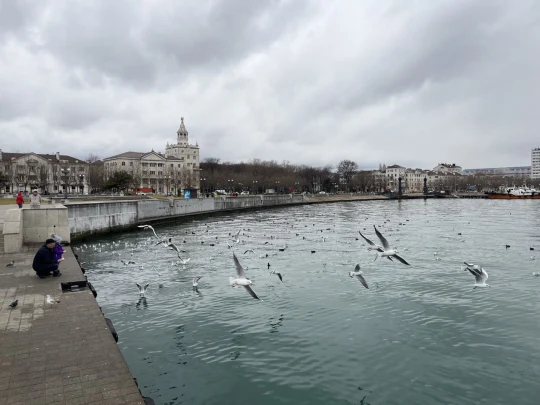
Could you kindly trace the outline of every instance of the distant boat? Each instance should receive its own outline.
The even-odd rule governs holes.
[[[526,186],[518,187],[514,186],[505,188],[503,192],[487,192],[485,193],[489,199],[540,199],[540,192],[532,188]]]

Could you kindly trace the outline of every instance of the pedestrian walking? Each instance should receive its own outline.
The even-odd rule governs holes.
[[[24,199],[21,192],[19,191],[16,198],[16,203],[17,203],[19,208],[21,209],[22,208],[24,203]]]

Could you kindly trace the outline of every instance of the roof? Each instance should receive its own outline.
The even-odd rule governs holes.
[[[387,169],[396,168],[400,168],[405,169],[405,168],[399,165],[391,165],[393,166],[388,166]]]
[[[8,161],[30,155],[35,155],[47,160],[57,161],[56,154],[40,154],[32,152],[24,153],[19,153],[1,152],[1,161],[7,162]],[[87,163],[83,159],[79,159],[68,155],[63,155],[59,155],[61,161],[67,161],[71,163]]]
[[[135,152],[129,151],[130,152],[125,152],[120,154],[105,158],[102,160],[111,159],[121,158],[132,159],[138,159],[142,157],[144,155],[148,153],[139,152]]]

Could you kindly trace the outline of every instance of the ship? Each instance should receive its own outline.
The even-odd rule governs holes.
[[[513,186],[515,187],[508,187],[504,188],[501,192],[485,192],[487,198],[492,199],[540,199],[540,192],[532,188],[525,186],[519,187]]]

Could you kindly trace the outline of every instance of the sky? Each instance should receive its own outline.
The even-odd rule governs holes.
[[[167,142],[174,143],[181,116],[189,132],[190,143],[199,143],[202,158],[214,157],[233,162],[258,159],[299,164],[336,166],[343,158],[357,162],[360,168],[375,168],[381,163],[431,169],[440,162],[455,163],[465,168],[530,165],[532,147],[540,147],[540,2],[533,0],[338,0],[140,0],[0,0],[0,148],[5,152],[53,153],[57,151],[83,159],[94,153],[102,158],[127,151],[164,151]]]

